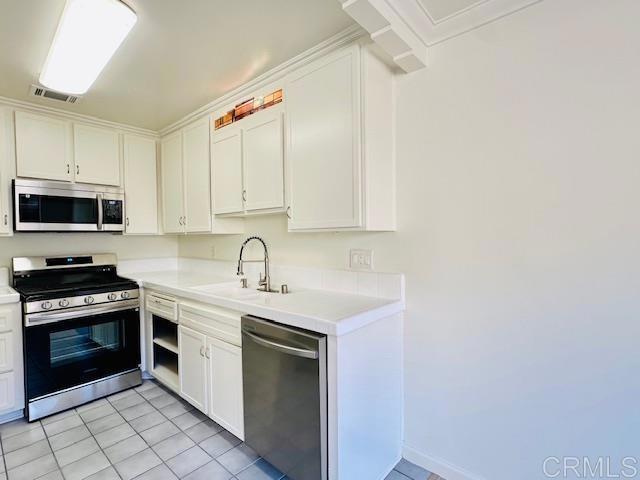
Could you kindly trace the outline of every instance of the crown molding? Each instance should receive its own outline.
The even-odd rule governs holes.
[[[212,113],[241,96],[282,79],[295,70],[335,50],[352,43],[366,34],[359,25],[353,25],[315,46],[292,58],[273,68],[192,112],[175,122],[159,130],[160,137],[171,133],[204,116]]]
[[[429,47],[471,31],[532,6],[544,0],[481,0],[459,11],[440,19],[434,20],[429,13],[421,0],[383,0],[389,5],[404,19],[408,27],[422,39],[425,44]]]
[[[36,113],[51,115],[73,121],[80,121],[85,124],[114,129],[122,132],[158,138],[158,132],[151,130],[120,123],[110,121],[87,115],[80,114],[52,107],[45,106],[33,103],[0,96],[0,105],[3,106]]]
[[[338,0],[342,5],[343,10],[348,14],[370,34],[372,40],[378,44],[393,60],[401,69],[408,73],[423,68],[427,65],[427,48],[470,31],[539,3],[544,0],[479,0],[468,6],[443,18],[434,19],[421,0]]]
[[[426,67],[427,63],[427,46],[416,31],[412,30],[406,20],[392,5],[388,0],[340,0],[343,10],[349,15],[369,33],[372,40],[376,43],[393,59],[394,63],[407,73]],[[404,2],[411,0],[398,0]]]

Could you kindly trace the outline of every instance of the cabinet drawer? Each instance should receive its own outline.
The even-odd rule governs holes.
[[[214,306],[209,306],[187,303],[180,303],[180,324],[184,325],[199,331],[207,335],[236,345],[241,346],[241,335],[240,330],[242,313]]]
[[[177,302],[171,298],[159,296],[156,294],[148,294],[146,298],[146,311],[177,323],[178,317]]]
[[[14,369],[13,361],[14,355],[14,351],[13,332],[5,332],[0,334],[0,372],[5,372]]]

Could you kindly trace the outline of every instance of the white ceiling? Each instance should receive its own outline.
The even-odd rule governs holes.
[[[423,6],[434,23],[437,23],[451,17],[488,0],[418,0]]]
[[[0,22],[0,96],[38,103],[136,126],[158,130],[269,69],[289,59],[346,28],[353,23],[334,0],[126,0],[138,14],[138,23],[89,91],[76,106],[29,96],[29,86],[37,80],[56,29],[65,0],[3,0]]]

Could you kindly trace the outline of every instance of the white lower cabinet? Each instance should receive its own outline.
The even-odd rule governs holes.
[[[19,303],[0,305],[0,420],[4,415],[11,414],[24,408],[24,379],[22,338],[21,307]]]
[[[226,429],[240,438],[244,438],[243,398],[242,375],[242,348],[214,338],[208,338],[206,354],[208,358],[209,380],[209,408],[208,413],[211,418]]]
[[[194,406],[203,412],[207,413],[206,389],[207,365],[205,356],[206,342],[206,336],[191,329],[181,325],[178,327],[179,363],[179,375],[180,393],[182,397]]]
[[[240,313],[225,308],[179,301],[178,315],[179,393],[183,398],[240,439],[244,439],[244,421],[242,371],[242,354],[240,330]]]

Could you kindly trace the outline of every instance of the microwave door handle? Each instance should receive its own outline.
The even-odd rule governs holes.
[[[99,192],[96,196],[96,197],[98,204],[98,213],[97,228],[98,232],[103,230],[103,195]]]

